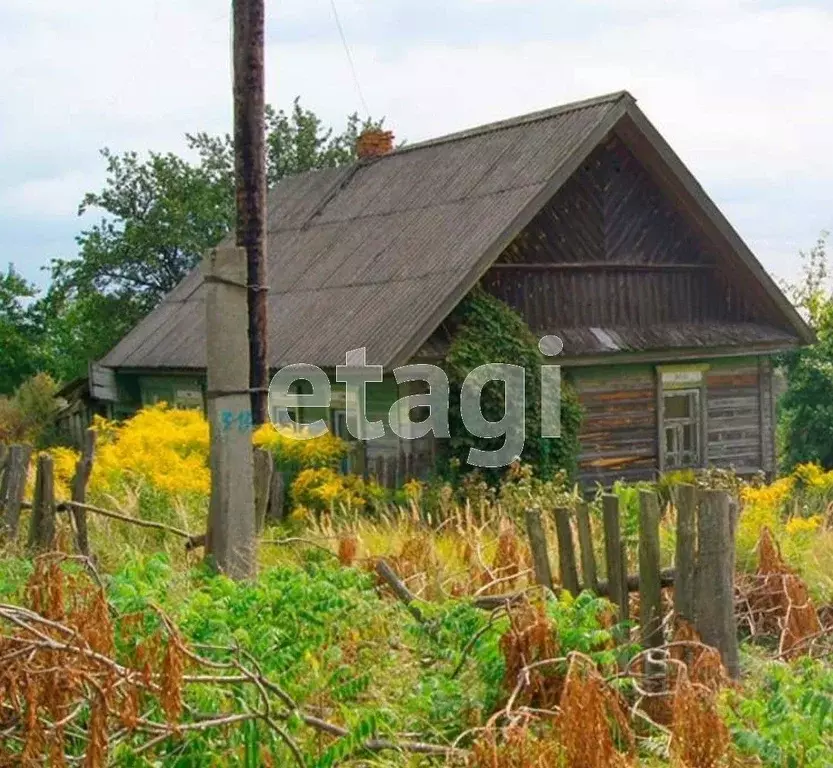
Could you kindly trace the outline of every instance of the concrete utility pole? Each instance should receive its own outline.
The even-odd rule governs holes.
[[[247,579],[255,574],[255,520],[250,400],[248,392],[248,348],[246,342],[247,295],[246,256],[242,248],[230,246],[215,249],[204,259],[202,267],[206,291],[206,311],[208,415],[210,430],[211,493],[205,550],[207,558],[219,569],[233,579]]]
[[[247,250],[249,377],[253,423],[258,425],[268,421],[267,293],[266,242],[265,88],[264,59],[265,37],[265,0],[233,0],[234,133],[237,222],[237,245]]]

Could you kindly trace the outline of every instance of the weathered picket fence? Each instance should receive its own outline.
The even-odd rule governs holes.
[[[33,499],[31,503],[25,501],[25,492],[32,452],[31,446],[25,445],[0,446],[0,527],[9,538],[17,538],[21,512],[25,508],[31,508],[28,544],[33,551],[45,551],[54,547],[56,531],[56,515],[59,511],[68,513],[78,551],[85,555],[89,555],[89,543],[86,514],[89,509],[96,509],[86,505],[86,491],[93,465],[95,448],[95,432],[89,429],[85,434],[83,449],[75,470],[75,474],[71,484],[71,499],[56,503],[53,458],[45,453],[37,455]],[[109,513],[113,516],[121,516],[116,513]]]
[[[586,502],[554,509],[552,515],[557,544],[561,586],[574,595],[585,589],[607,597],[617,606],[620,622],[630,620],[630,592],[638,592],[640,639],[644,648],[656,648],[666,643],[666,628],[663,623],[662,589],[674,585],[673,615],[693,627],[704,643],[718,649],[729,674],[734,677],[739,675],[738,642],[734,610],[735,532],[737,505],[726,491],[698,489],[692,485],[680,484],[673,489],[673,501],[677,516],[674,568],[661,570],[660,533],[661,511],[659,497],[653,491],[641,490],[639,495],[638,572],[629,576],[626,546],[622,536],[620,501],[614,493],[602,496],[602,521],[607,580],[599,581],[593,541],[593,520]],[[525,518],[537,583],[552,589],[553,581],[544,523],[540,509],[527,509]],[[578,537],[578,561],[574,540]]]

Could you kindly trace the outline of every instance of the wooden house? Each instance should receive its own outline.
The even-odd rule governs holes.
[[[309,362],[329,370],[344,362],[346,351],[366,346],[368,362],[391,368],[414,360],[441,361],[448,344],[443,322],[477,283],[518,310],[535,333],[559,335],[565,344],[559,361],[578,391],[584,409],[579,472],[586,483],[651,477],[670,468],[720,465],[746,472],[774,470],[773,354],[813,341],[812,333],[764,269],[627,92],[621,92],[480,127],[359,160],[349,167],[316,171],[285,179],[270,191],[268,227],[270,366]],[[185,405],[201,404],[204,387],[205,323],[200,273],[196,269],[95,368],[112,382],[98,392],[122,411],[159,400]],[[391,459],[397,478],[404,477],[409,456],[427,447],[390,436],[367,444],[368,466]],[[399,395],[393,378],[369,387],[369,417],[383,418]],[[329,417],[336,432],[344,431],[344,402],[335,401]]]

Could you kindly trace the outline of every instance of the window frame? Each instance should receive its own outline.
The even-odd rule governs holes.
[[[657,421],[657,458],[659,472],[693,468],[704,468],[708,463],[707,400],[706,373],[709,367],[706,363],[687,366],[657,366],[656,375],[657,401],[656,405]],[[668,424],[682,426],[691,422],[692,418],[695,426],[694,433],[696,444],[694,461],[669,466],[666,438],[666,429]],[[666,396],[687,395],[693,396],[695,401],[693,417],[684,419],[666,419],[665,412]],[[684,451],[679,447],[672,455],[678,456]]]

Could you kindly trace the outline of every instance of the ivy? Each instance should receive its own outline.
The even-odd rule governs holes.
[[[541,368],[545,360],[538,347],[538,340],[522,317],[502,301],[477,288],[457,307],[450,320],[455,333],[446,359],[446,370],[451,386],[450,423],[451,437],[446,446],[445,464],[453,458],[452,466],[466,467],[470,448],[492,451],[500,447],[504,438],[479,438],[472,435],[463,426],[460,411],[459,393],[466,376],[477,367],[490,363],[508,363],[525,368],[525,441],[521,461],[534,467],[538,476],[546,479],[563,469],[570,478],[575,475],[579,450],[578,434],[581,421],[581,408],[573,388],[562,380],[561,405],[561,438],[545,438],[541,437]],[[484,389],[481,402],[483,417],[498,422],[505,414],[505,391],[501,382],[489,382]]]

